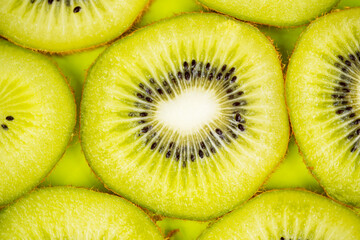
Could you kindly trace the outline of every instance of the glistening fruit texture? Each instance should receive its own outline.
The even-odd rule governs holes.
[[[185,0],[181,1],[75,0],[0,0],[0,33],[5,39],[0,41],[0,167],[0,239],[308,239],[360,239],[359,196],[360,192],[358,164],[359,156],[358,83],[360,79],[360,9],[334,10],[334,6],[357,6],[352,0],[290,1],[265,0],[261,1],[227,1]],[[53,187],[54,183],[92,188],[108,193],[101,193],[82,188],[67,187]],[[156,23],[151,22],[175,14],[179,15]],[[285,187],[307,188],[308,190],[293,189],[279,190]],[[44,188],[36,187],[45,177]],[[65,151],[65,157],[52,170]],[[296,135],[291,137],[288,153],[289,136],[292,131]],[[211,9],[220,13],[203,13]],[[76,104],[79,117],[76,124]],[[103,48],[87,50],[106,44]],[[60,70],[51,59],[59,64]]]
[[[84,153],[90,165],[107,186],[115,192],[143,206],[163,215],[183,218],[207,220],[222,215],[253,195],[285,154],[289,132],[283,94],[283,82],[280,64],[274,48],[258,30],[248,25],[214,14],[195,14],[182,15],[143,29],[119,41],[105,51],[91,68],[84,88],[81,109],[81,137]]]

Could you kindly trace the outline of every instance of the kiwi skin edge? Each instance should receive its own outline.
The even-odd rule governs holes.
[[[64,56],[65,55],[70,55],[76,53],[83,52],[97,48],[103,46],[109,45],[119,39],[124,35],[124,36],[128,34],[133,28],[141,19],[142,17],[146,12],[154,0],[148,0],[148,2],[143,9],[138,15],[130,26],[121,34],[117,37],[113,39],[107,41],[90,47],[72,50],[67,51],[53,52],[45,50],[41,50],[23,46],[22,45],[11,40],[1,35],[0,36],[2,38],[10,42],[15,45],[19,46],[23,48],[29,49],[35,52],[38,52],[43,54],[56,55]]]

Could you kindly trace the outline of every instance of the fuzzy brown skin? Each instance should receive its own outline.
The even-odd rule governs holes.
[[[97,44],[93,46],[85,48],[78,49],[74,49],[65,51],[54,52],[45,50],[35,49],[28,47],[22,46],[22,45],[11,40],[1,35],[0,36],[2,38],[20,47],[30,49],[30,50],[44,54],[55,55],[64,56],[87,51],[95,49],[99,47],[109,45],[121,38],[122,36],[127,34],[141,19],[142,17],[147,11],[154,0],[148,0],[148,2],[144,8],[138,15],[130,26],[119,36],[103,43]]]

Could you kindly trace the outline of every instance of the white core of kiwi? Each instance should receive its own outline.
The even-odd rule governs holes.
[[[166,102],[164,101],[160,103],[156,116],[159,122],[171,128],[176,131],[182,135],[187,135],[192,134],[198,129],[202,129],[205,125],[209,125],[212,120],[220,113],[220,106],[215,95],[213,91],[205,91],[201,89],[190,89],[179,95],[174,98],[175,99],[170,99]]]

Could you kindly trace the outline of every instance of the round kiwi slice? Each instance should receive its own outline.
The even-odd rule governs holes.
[[[65,187],[56,187],[52,188],[45,188],[37,190],[5,209],[0,214],[0,239],[7,239],[11,240],[20,239],[37,239],[41,240],[50,239],[141,239],[148,240],[163,239],[162,235],[157,227],[147,215],[142,210],[131,203],[121,198],[111,195],[79,188]]]
[[[340,0],[261,0],[263,1],[255,0],[198,0],[199,2],[207,7],[215,10],[235,17],[239,19],[263,24],[282,27],[302,25],[333,8]]]
[[[86,157],[95,172],[111,190],[147,208],[164,215],[190,219],[208,219],[222,215],[253,195],[285,154],[289,137],[289,128],[283,93],[283,80],[279,58],[273,46],[259,30],[250,25],[216,14],[196,13],[182,15],[144,28],[114,44],[101,55],[89,72],[84,88],[81,106],[81,132],[82,146]]]
[[[360,7],[330,14],[320,18],[309,26],[300,39],[292,57],[288,68],[286,86],[288,107],[295,137],[304,156],[305,162],[329,195],[348,204],[360,207],[360,100],[359,96],[360,76]]]
[[[350,210],[343,206],[338,204],[327,198],[313,193],[299,190],[278,190],[261,194],[231,213],[222,218],[205,230],[199,238],[199,240],[212,239],[273,239],[288,240],[292,239],[297,240],[307,239],[312,240],[335,239],[360,240],[360,217]]]
[[[64,152],[71,137],[76,120],[76,108],[73,95],[67,83],[61,75],[57,67],[44,56],[19,47],[0,39],[0,138],[0,206],[7,204],[35,187],[50,171],[61,157]]]
[[[128,29],[141,13],[150,0],[62,0],[61,0],[0,0],[0,35],[19,45],[32,49],[36,49],[47,52],[60,52],[65,53],[88,48],[100,45],[110,41],[119,36]]]

